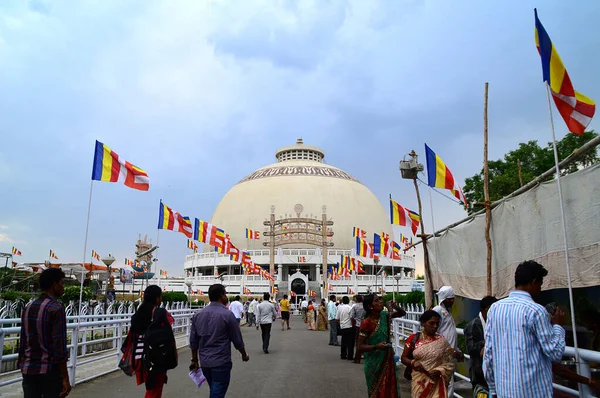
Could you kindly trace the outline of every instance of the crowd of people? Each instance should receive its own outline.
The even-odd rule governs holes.
[[[364,359],[364,371],[369,398],[400,397],[399,360],[405,367],[404,378],[410,380],[412,398],[439,398],[452,397],[454,393],[454,374],[457,361],[463,361],[465,357],[458,347],[458,336],[451,310],[455,300],[453,287],[443,286],[437,293],[439,304],[420,316],[421,331],[408,336],[400,358],[396,357],[392,345],[392,319],[406,315],[405,311],[392,302],[386,304],[377,294],[350,297],[344,296],[339,302],[334,295],[317,303],[312,299],[303,299],[299,306],[305,326],[309,331],[329,331],[329,345],[340,347],[340,359],[357,363]],[[545,307],[533,301],[540,293],[547,270],[535,261],[526,261],[518,265],[515,274],[515,288],[506,299],[499,300],[489,295],[481,300],[479,313],[465,328],[466,350],[470,357],[469,370],[474,398],[499,397],[543,397],[560,396],[553,388],[554,375],[587,385],[594,391],[600,391],[599,382],[580,375],[559,363],[565,351],[565,331],[566,313],[554,304]],[[241,331],[242,321],[261,330],[263,352],[268,355],[271,329],[277,318],[281,318],[282,331],[290,330],[291,304],[286,294],[278,304],[266,292],[261,300],[251,299],[242,305],[239,295],[230,303],[223,285],[215,283],[208,290],[210,304],[193,316],[190,329],[191,372],[202,371],[210,390],[210,398],[224,398],[229,386],[232,368],[231,345],[241,354],[242,361],[249,361]],[[27,398],[68,396],[71,389],[67,368],[68,357],[65,308],[56,300],[63,294],[64,272],[57,268],[44,270],[40,276],[41,295],[24,309],[18,363],[23,376],[23,395]],[[144,292],[143,302],[133,316],[127,337],[122,348],[123,354],[119,367],[139,384],[144,384],[147,398],[161,397],[163,388],[168,381],[167,372],[177,366],[177,350],[172,329],[173,317],[161,307],[162,289],[152,284]],[[589,325],[599,325],[596,318]]]

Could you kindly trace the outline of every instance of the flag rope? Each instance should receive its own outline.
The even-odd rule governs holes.
[[[93,185],[94,179],[91,180],[87,214],[85,235],[84,242],[84,249],[83,262],[82,264],[83,268],[81,276],[80,286],[79,303],[77,323],[79,324],[81,319],[82,302],[83,288],[83,284],[85,276],[85,265],[87,252],[87,248],[89,227],[91,208],[93,189]],[[73,378],[72,382],[74,383],[75,379],[75,369],[73,369]],[[91,273],[91,266],[90,271]]]
[[[557,186],[561,216],[566,269],[567,273],[568,288],[570,305],[571,320],[573,331],[573,342],[574,344],[577,367],[577,372],[581,374],[580,361],[580,357],[578,349],[578,343],[576,330],[575,313],[572,287],[571,272],[569,260],[566,220],[561,184],[560,170],[558,152],[556,142],[552,108],[550,98],[550,87],[546,81],[546,89],[551,128],[556,174]]]

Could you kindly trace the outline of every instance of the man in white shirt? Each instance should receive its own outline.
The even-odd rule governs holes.
[[[272,324],[276,319],[277,315],[274,305],[269,301],[270,297],[270,293],[264,293],[264,301],[257,305],[255,310],[256,320],[256,325],[257,331],[260,327],[262,333],[263,351],[265,354],[269,354],[268,347],[269,349],[270,335]]]
[[[352,307],[349,305],[350,299],[345,295],[342,300],[342,304],[337,307],[336,318],[338,324],[341,329],[342,340],[341,345],[341,359],[345,360],[345,359],[353,361],[354,359],[354,345],[355,335],[352,323],[351,311]]]
[[[255,300],[252,298],[250,298],[250,302],[248,310],[248,327],[250,327],[254,324],[256,323],[255,320],[255,309],[257,304],[257,300]]]
[[[236,296],[234,301],[229,305],[229,309],[234,315],[239,325],[244,310],[242,305],[240,301],[240,295]]]
[[[328,318],[330,329],[330,340],[329,345],[339,346],[337,335],[338,329],[336,318],[337,309],[336,304],[335,297],[336,296],[332,295],[328,298],[330,299],[327,308],[328,314]]]
[[[446,339],[452,348],[457,349],[457,334],[455,322],[450,312],[454,302],[454,292],[452,286],[442,286],[437,294],[439,305],[433,308],[433,310],[440,314],[440,324],[437,332],[446,338]],[[453,375],[450,379],[450,383],[448,389],[448,397],[454,397],[454,379]]]
[[[300,308],[302,315],[303,320],[306,324],[307,320],[307,314],[308,302],[306,298],[303,298],[303,299],[300,305]]]

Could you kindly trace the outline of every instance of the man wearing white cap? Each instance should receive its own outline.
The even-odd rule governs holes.
[[[455,323],[450,311],[454,302],[454,292],[452,286],[442,286],[437,294],[439,305],[438,305],[432,309],[440,314],[440,324],[438,329],[438,333],[445,337],[452,348],[457,349],[457,333]],[[448,389],[448,397],[454,397],[454,379],[451,377]]]

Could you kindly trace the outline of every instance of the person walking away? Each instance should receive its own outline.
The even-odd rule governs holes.
[[[264,299],[256,308],[256,320],[257,324],[256,327],[258,331],[260,325],[260,330],[261,328],[263,347],[263,351],[265,354],[269,354],[268,347],[269,349],[270,336],[272,324],[276,319],[276,314],[275,310],[274,305],[269,302],[270,297],[270,293],[264,293]]]
[[[238,325],[240,324],[243,311],[243,306],[240,301],[240,297],[241,296],[237,295],[234,300],[229,306],[229,310],[232,312],[236,319],[238,323]]]
[[[71,389],[67,368],[68,355],[67,346],[67,333],[65,309],[56,299],[62,296],[64,292],[63,280],[66,274],[59,268],[48,268],[41,273],[39,279],[39,285],[42,292],[38,298],[26,306],[21,319],[21,325],[20,344],[18,358],[18,366],[21,371],[23,379],[22,384],[24,398],[40,398],[45,397],[54,398],[65,397],[70,393]]]
[[[310,300],[308,305],[307,312],[307,316],[308,330],[316,330],[315,317],[315,309],[313,301],[314,300]]]
[[[327,303],[326,305],[325,299],[322,299],[320,305],[318,309],[318,313],[317,330],[320,331],[324,331],[328,330],[327,308]]]
[[[280,301],[282,330],[283,332],[285,324],[287,323],[287,330],[290,330],[290,303],[287,295],[284,295],[282,300]]]
[[[215,284],[209,287],[208,293],[211,304],[195,314],[192,319],[190,335],[190,347],[192,356],[190,370],[197,370],[200,366],[207,381],[210,391],[210,398],[225,398],[230,382],[232,366],[231,351],[231,343],[241,353],[243,363],[249,361],[249,357],[246,352],[240,328],[235,317],[232,312],[226,309],[225,305],[228,300],[225,288],[222,284]]]
[[[150,285],[144,290],[142,303],[131,319],[131,327],[127,337],[129,341],[134,342],[135,352],[133,367],[135,371],[137,384],[145,384],[146,391],[145,398],[161,398],[164,386],[167,382],[167,370],[172,369],[177,366],[177,354],[174,337],[171,326],[175,321],[164,308],[159,308],[162,301],[162,289],[156,285]],[[162,344],[166,351],[158,350],[153,352],[164,353],[164,356],[152,356],[150,348],[156,344]]]
[[[445,337],[445,338],[453,349],[458,349],[458,338],[455,323],[451,313],[451,309],[454,303],[454,289],[450,286],[442,286],[437,294],[439,305],[434,307],[433,310],[437,312],[440,316],[440,323],[438,333]],[[448,389],[448,397],[454,397],[454,379],[453,375],[450,379],[450,383]]]
[[[249,320],[248,327],[254,326],[252,325],[256,323],[255,311],[256,305],[259,303],[254,298],[250,298],[249,311],[248,309],[249,316]]]
[[[404,316],[405,312],[393,304],[393,311],[383,311],[384,307],[383,302],[377,295],[371,294],[364,297],[363,306],[366,316],[361,323],[359,335],[357,355],[360,357],[363,353],[365,359],[364,370],[369,398],[400,398],[399,380],[397,376],[397,369],[394,362],[394,352],[390,343],[391,323],[393,318]]]
[[[327,310],[328,318],[330,329],[330,338],[329,345],[337,346],[339,345],[337,336],[338,334],[337,322],[336,318],[337,312],[337,308],[335,299],[335,295],[331,295],[327,306]]]
[[[470,358],[469,374],[473,390],[473,398],[488,398],[489,393],[487,383],[483,374],[482,364],[483,350],[485,345],[484,332],[488,311],[492,304],[498,301],[495,297],[487,296],[480,301],[480,311],[477,317],[468,323],[464,331],[466,342],[466,348]]]
[[[411,380],[411,396],[421,398],[446,398],[448,394],[448,386],[453,376],[455,365],[455,359],[460,361],[464,360],[464,355],[459,351],[451,347],[447,340],[442,335],[437,333],[441,320],[439,313],[429,309],[421,315],[420,322],[423,328],[423,332],[413,334],[406,340],[401,358],[401,362],[407,367],[407,372]]]
[[[552,362],[561,360],[565,349],[565,331],[560,325],[566,322],[566,314],[558,307],[551,317],[543,306],[535,302],[533,298],[541,293],[543,281],[548,272],[542,265],[530,259],[518,265],[515,274],[515,288],[508,297],[492,305],[488,312],[484,334],[485,344],[483,362],[483,371],[492,397],[553,397],[552,372]]]
[[[245,322],[247,325],[248,321],[248,316],[249,302],[247,301],[245,302],[244,303],[244,312]]]
[[[306,298],[304,297],[300,305],[301,309],[302,316],[304,323],[307,323],[307,318],[308,302]]]
[[[357,352],[354,356],[354,362],[358,364],[360,363],[361,357],[358,353],[358,338],[360,327],[365,315],[363,304],[363,299],[362,295],[357,295],[355,298],[355,304],[352,308],[350,314],[355,335],[355,343]]]
[[[336,315],[336,319],[341,332],[342,339],[341,344],[341,359],[354,360],[354,331],[350,314],[351,310],[349,303],[349,297],[345,296],[342,299],[342,305],[338,306]]]

